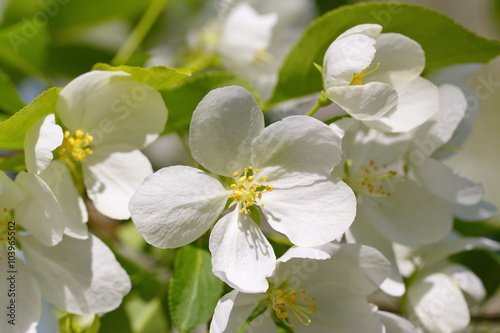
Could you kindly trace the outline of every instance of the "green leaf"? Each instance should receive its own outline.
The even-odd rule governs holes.
[[[171,281],[169,295],[169,303],[173,322],[178,331],[182,333],[186,332],[190,332],[209,320],[212,316],[216,304],[221,295],[223,286],[222,282],[212,274],[211,258],[210,253],[206,250],[189,245],[180,249],[177,254],[174,266],[174,272]]]
[[[384,27],[383,32],[397,32],[412,38],[422,46],[426,55],[426,70],[433,69],[454,64],[472,62],[486,62],[500,54],[500,42],[483,38],[469,31],[441,13],[422,7],[413,5],[396,3],[362,3],[356,5],[344,6],[327,13],[313,21],[289,53],[280,70],[278,83],[272,96],[268,103],[269,106],[285,100],[318,92],[322,90],[322,78],[313,64],[322,64],[324,55],[330,44],[344,31],[356,25],[366,23],[378,23]]]
[[[67,313],[59,321],[59,329],[61,333],[98,333],[100,328],[100,318],[96,315],[76,315]]]
[[[43,93],[35,99],[28,105],[8,119],[0,123],[0,149],[6,149],[19,150],[23,149],[23,144],[25,136],[30,127],[34,125],[39,119],[55,111],[55,106],[59,93],[62,88],[57,87],[53,87]]]
[[[256,99],[260,105],[261,101],[258,93],[247,81],[232,73],[220,71],[213,71],[190,78],[174,89],[163,91],[161,92],[165,102],[169,111],[169,118],[165,132],[174,131],[187,131],[190,123],[192,114],[202,98],[212,90],[218,88],[233,85],[241,86],[248,90]]]
[[[46,55],[49,38],[46,25],[37,24],[35,20],[29,20],[26,19],[16,24],[0,30],[0,63],[5,67],[31,75],[37,76],[41,76],[43,72],[40,69],[44,67],[46,63]]]
[[[18,111],[25,106],[25,104],[20,97],[14,84],[9,77],[4,71],[0,70],[0,108],[9,113],[9,114],[13,114]]]
[[[157,297],[149,301],[145,301],[139,297],[135,297],[131,296],[124,305],[130,321],[132,330],[135,333],[164,332],[169,332],[169,324],[163,310],[161,299]]]
[[[158,90],[163,90],[172,88],[183,80],[192,75],[192,69],[180,68],[175,69],[162,66],[155,66],[147,68],[138,67],[122,65],[118,66],[113,66],[102,63],[98,63],[91,69],[95,70],[116,71],[123,71],[130,74],[138,81],[149,85]]]

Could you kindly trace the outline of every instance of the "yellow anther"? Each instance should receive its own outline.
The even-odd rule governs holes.
[[[66,130],[64,133],[64,139],[62,144],[57,151],[59,157],[63,162],[68,163],[76,162],[78,163],[83,161],[86,159],[86,155],[93,153],[92,148],[90,146],[94,138],[89,134],[81,130],[76,130],[74,136],[71,136],[70,131]]]
[[[233,177],[238,177],[239,175],[239,173],[238,172],[234,172]]]
[[[253,182],[253,186],[258,187],[256,188],[263,186],[261,184],[257,182]]]
[[[264,203],[260,203],[259,205],[260,207],[264,207]]]
[[[370,74],[374,72],[380,68],[380,63],[378,63],[375,67],[375,68],[367,72],[365,71],[369,68],[368,67],[363,70],[359,73],[355,73],[353,74],[353,78],[350,84],[351,85],[362,85],[366,75]]]
[[[253,177],[255,176],[250,176],[246,179],[250,182],[253,182],[255,178]]]
[[[235,184],[231,184],[231,188],[235,190],[236,188],[237,190],[237,185]]]
[[[254,174],[255,173],[258,173],[260,170],[257,168],[253,169]]]
[[[246,176],[243,176],[239,178],[238,181],[242,183],[246,181],[247,180]]]
[[[274,190],[274,186],[270,185],[267,185],[266,188],[266,190],[270,192]]]
[[[244,213],[245,212],[245,208],[241,208],[240,211],[240,213]]]
[[[266,177],[265,175],[261,177],[261,180],[265,182],[267,179],[267,175]]]
[[[243,206],[244,208],[240,209],[240,212],[250,214],[250,210],[248,208],[256,204],[263,208],[265,206],[261,203],[255,201],[261,200],[263,193],[272,191],[275,188],[271,185],[267,185],[263,186],[260,182],[255,181],[255,174],[260,170],[257,168],[253,168],[250,166],[242,172],[237,171],[233,173],[234,178],[234,183],[230,185],[230,186],[234,193],[230,197]],[[268,179],[265,175],[260,178],[264,181]]]

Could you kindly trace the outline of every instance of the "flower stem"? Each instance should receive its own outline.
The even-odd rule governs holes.
[[[322,91],[319,97],[317,102],[306,114],[306,116],[312,116],[321,108],[329,105],[333,102],[329,100],[324,91]]]
[[[168,0],[152,0],[149,6],[140,20],[126,41],[111,61],[111,64],[116,66],[117,65],[125,64],[130,58],[136,50],[150,30],[152,26],[164,9],[167,4]]]

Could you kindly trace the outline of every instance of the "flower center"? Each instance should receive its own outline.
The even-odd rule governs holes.
[[[300,294],[298,291],[291,289],[279,288],[272,290],[270,295],[271,305],[279,319],[293,330],[297,327],[295,324],[290,322],[291,317],[308,327],[312,321],[310,315],[317,313],[316,306],[315,297],[307,297],[305,289],[300,290]]]
[[[13,221],[12,220],[12,216],[11,211],[4,207],[0,212],[0,242],[2,242],[6,241],[9,229],[8,223]]]
[[[243,176],[239,172],[235,172],[233,176],[236,182],[230,186],[234,193],[229,197],[242,204],[243,206],[240,210],[241,213],[251,214],[249,207],[257,203],[260,207],[264,207],[264,203],[258,203],[256,202],[262,198],[262,193],[273,191],[274,187],[271,185],[264,185],[260,182],[267,182],[267,176],[263,175],[260,177],[260,181],[256,181],[256,175],[259,171],[259,169],[249,167],[244,170]]]
[[[375,68],[367,72],[365,71],[369,68],[368,67],[363,70],[359,73],[355,73],[353,74],[353,78],[350,84],[351,85],[362,85],[366,75],[370,74],[374,72],[380,68],[380,63],[378,63],[375,67]]]
[[[254,61],[253,59],[253,64],[257,66],[259,66],[265,63],[272,63],[274,60],[274,56],[269,52],[265,49],[260,49],[256,51]]]
[[[88,133],[78,130],[72,136],[69,130],[64,131],[64,139],[62,144],[57,152],[59,155],[61,160],[66,163],[71,162],[69,161],[80,162],[85,161],[87,155],[93,153],[91,146],[92,140],[93,142],[93,137]]]
[[[352,173],[348,172],[346,183],[356,192],[362,192],[370,195],[390,197],[391,193],[386,188],[384,181],[395,176],[397,172],[388,170],[386,164],[378,166],[372,158],[366,166],[362,166]],[[346,165],[347,170],[352,164],[352,160],[347,160]]]

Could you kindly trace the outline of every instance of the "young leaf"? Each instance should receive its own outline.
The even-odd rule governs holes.
[[[180,249],[177,254],[174,266],[174,272],[171,281],[169,295],[169,303],[173,322],[178,331],[182,333],[192,331],[210,319],[213,313],[216,304],[221,295],[223,284],[212,272],[211,259],[209,251],[189,245]]]
[[[42,117],[54,112],[55,110],[55,106],[59,93],[62,88],[57,87],[53,87],[43,93],[25,107],[8,119],[0,123],[0,149],[4,149],[19,150],[23,149],[23,144],[26,133],[35,122]]]
[[[472,62],[486,62],[500,54],[500,42],[483,38],[464,28],[445,15],[426,8],[414,5],[395,3],[362,3],[349,6],[344,6],[329,12],[313,21],[289,53],[282,66],[279,73],[279,79],[273,95],[268,102],[269,106],[285,100],[318,92],[322,89],[322,78],[313,64],[322,64],[324,55],[330,44],[344,31],[358,24],[371,23],[376,23],[383,26],[383,33],[390,32],[400,33],[417,41],[424,49],[426,56],[426,70],[433,69],[454,64]]]
[[[102,63],[98,63],[93,68],[93,70],[118,71],[123,71],[130,74],[138,81],[149,85],[158,90],[170,89],[192,74],[192,69],[180,68],[175,69],[162,66],[156,66],[145,68],[124,65],[114,66]]]

